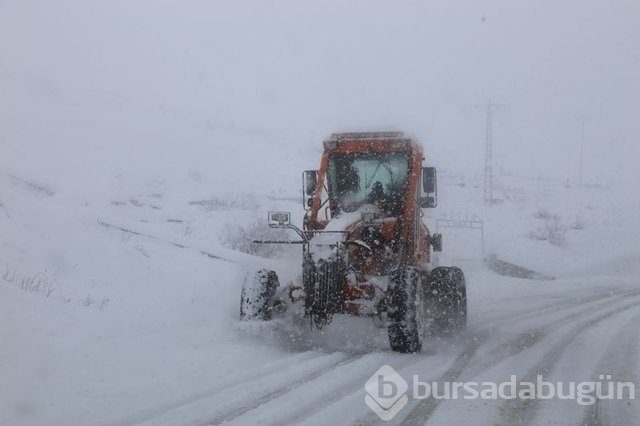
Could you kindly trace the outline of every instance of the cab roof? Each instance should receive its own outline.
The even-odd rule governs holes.
[[[382,131],[380,132],[356,132],[334,133],[327,139],[323,143],[325,152],[348,153],[381,152],[406,152],[411,151],[422,154],[422,146],[417,143],[412,139],[405,136],[403,132],[393,131]]]

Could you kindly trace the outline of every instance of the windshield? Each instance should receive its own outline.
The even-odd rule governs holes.
[[[329,160],[329,189],[331,202],[334,216],[344,212],[352,212],[366,204],[374,205],[382,210],[386,216],[396,216],[401,213],[406,192],[408,173],[408,155],[403,153],[369,153],[365,154],[341,154],[331,156]]]

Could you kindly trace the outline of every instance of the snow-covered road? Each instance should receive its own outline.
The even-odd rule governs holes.
[[[472,304],[469,330],[457,338],[430,341],[423,353],[416,355],[397,355],[383,347],[365,353],[313,351],[289,354],[279,361],[247,367],[240,372],[231,372],[227,378],[232,386],[218,386],[146,419],[136,419],[145,425],[194,424],[291,424],[374,424],[382,421],[364,403],[365,394],[364,384],[377,369],[388,364],[406,378],[418,375],[423,382],[508,382],[512,374],[520,381],[534,381],[539,373],[549,382],[574,382],[597,381],[599,375],[610,374],[614,379],[637,382],[638,356],[638,339],[637,324],[640,317],[640,289],[635,282],[619,280],[613,283],[581,282],[557,282],[543,290],[535,288],[536,284],[512,283],[521,287],[521,295],[490,302]],[[409,403],[388,424],[477,424],[478,419],[497,424],[529,423],[534,424],[626,424],[639,413],[634,400],[601,400],[595,405],[580,405],[575,400],[481,400],[463,400],[413,399],[409,388]]]

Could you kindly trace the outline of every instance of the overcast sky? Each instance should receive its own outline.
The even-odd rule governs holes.
[[[577,179],[581,115],[585,117],[585,179],[590,181],[638,178],[637,161],[640,156],[640,2],[632,0],[339,1],[175,1],[0,0],[0,164],[13,170],[86,173],[86,169],[184,169],[221,164],[211,158],[244,159],[253,148],[261,156],[268,146],[298,156],[315,161],[322,138],[335,130],[400,128],[417,137],[439,167],[481,172],[484,147],[484,112],[475,106],[492,100],[506,106],[494,115],[495,163],[510,171],[526,175],[547,175],[562,179]]]

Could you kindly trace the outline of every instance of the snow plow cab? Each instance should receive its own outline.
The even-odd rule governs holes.
[[[276,271],[262,270],[245,281],[242,291],[241,320],[268,320],[291,304],[303,303],[305,316],[319,329],[328,324],[337,313],[370,318],[387,328],[391,349],[400,352],[418,352],[428,334],[448,334],[465,329],[467,308],[464,275],[460,269],[453,267],[431,267],[431,250],[441,251],[441,235],[430,233],[422,220],[422,208],[434,208],[437,204],[437,184],[435,167],[423,167],[424,156],[421,145],[399,132],[369,132],[365,133],[336,133],[324,141],[324,150],[319,170],[303,172],[303,205],[306,212],[302,229],[291,224],[289,212],[269,212],[269,226],[290,229],[298,234],[298,241],[256,241],[256,243],[299,243],[303,247],[302,268],[299,281],[281,289]]]

